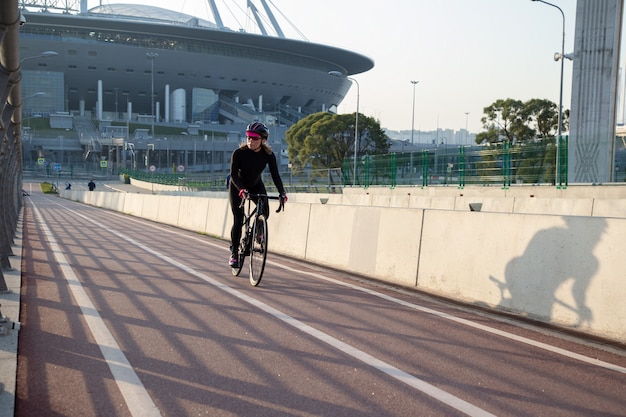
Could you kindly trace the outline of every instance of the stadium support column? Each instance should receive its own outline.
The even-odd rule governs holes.
[[[102,80],[98,80],[97,86],[98,90],[97,109],[97,119],[98,121],[102,121],[103,117],[102,118],[103,107],[102,103],[103,97],[102,89],[103,83],[102,85]]]
[[[166,83],[165,88],[164,100],[165,104],[164,113],[165,122],[169,124],[170,118],[170,85]]]

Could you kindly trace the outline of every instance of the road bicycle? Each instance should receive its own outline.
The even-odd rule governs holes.
[[[250,256],[249,269],[249,279],[251,285],[256,286],[260,283],[266,263],[268,243],[268,234],[267,219],[265,214],[265,205],[269,203],[268,199],[280,200],[279,206],[276,212],[279,212],[284,209],[284,202],[279,196],[269,196],[265,194],[248,194],[242,201],[240,207],[244,209],[244,220],[242,228],[242,236],[239,244],[238,253],[238,262],[237,267],[232,267],[231,271],[233,275],[238,276],[243,268],[244,262],[246,256]],[[257,203],[253,206],[253,202]]]

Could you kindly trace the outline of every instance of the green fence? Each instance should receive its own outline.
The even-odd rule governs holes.
[[[496,144],[481,146],[435,146],[411,152],[358,156],[355,175],[353,157],[345,158],[341,168],[319,169],[284,170],[280,173],[287,192],[341,192],[344,187],[360,187],[381,186],[393,188],[400,185],[422,186],[455,186],[461,189],[467,185],[482,185],[499,186],[505,189],[515,184],[549,184],[563,189],[568,187],[568,136],[562,136],[559,143],[559,161],[554,138],[528,143],[500,142]],[[143,181],[178,186],[182,189],[198,191],[209,190],[224,190],[227,172],[166,174],[137,171],[121,170],[120,173]],[[614,182],[626,182],[626,142],[615,141]],[[266,171],[263,179],[269,191],[275,191],[270,176]]]
[[[512,144],[507,141],[485,146],[440,146],[422,150],[418,152],[407,152],[379,155],[365,155],[357,160],[356,178],[354,178],[354,159],[348,157],[344,161],[343,178],[344,186],[356,185],[362,187],[377,186],[418,185],[424,186],[435,185],[454,185],[462,189],[467,184],[498,185],[506,189],[513,184],[551,184],[563,188],[567,187],[568,156],[568,136],[563,136],[559,144],[559,161],[556,160],[557,154],[554,139],[525,143]],[[560,174],[555,177],[558,165]]]

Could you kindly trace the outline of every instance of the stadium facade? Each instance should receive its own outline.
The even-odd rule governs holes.
[[[279,36],[269,36],[254,10],[263,35],[231,30],[223,26],[214,2],[210,1],[217,23],[157,7],[110,3],[88,9],[86,0],[57,2],[47,1],[22,1],[20,5],[25,22],[20,31],[20,54],[22,58],[23,116],[56,116],[89,117],[98,121],[124,119],[161,125],[229,126],[233,131],[251,120],[260,120],[271,125],[289,126],[310,113],[329,110],[340,104],[351,86],[350,79],[330,76],[329,72],[338,71],[348,76],[368,71],[375,65],[370,58],[344,49],[303,41],[285,38],[271,13],[270,18]],[[46,51],[55,51],[58,55],[47,57],[39,56]],[[54,9],[54,3],[62,3],[64,8]]]

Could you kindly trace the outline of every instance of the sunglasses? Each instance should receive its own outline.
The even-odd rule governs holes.
[[[263,139],[261,137],[257,137],[247,136],[247,139],[250,140],[257,141],[255,140],[259,140]]]

